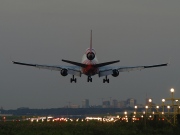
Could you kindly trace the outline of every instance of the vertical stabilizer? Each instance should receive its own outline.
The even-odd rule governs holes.
[[[90,43],[90,52],[92,52],[92,30],[91,30]]]

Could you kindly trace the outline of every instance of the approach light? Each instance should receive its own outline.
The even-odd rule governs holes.
[[[174,89],[172,87],[170,90],[171,93],[174,93]]]
[[[152,101],[152,99],[149,99],[150,104]]]

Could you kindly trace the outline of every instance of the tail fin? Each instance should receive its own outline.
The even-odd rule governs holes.
[[[90,43],[90,52],[92,52],[92,30],[91,30]]]

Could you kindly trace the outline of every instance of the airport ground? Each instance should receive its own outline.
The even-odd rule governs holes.
[[[128,122],[124,120],[118,120],[114,122],[106,122],[93,120],[89,121],[85,120],[84,121],[80,120],[76,120],[70,121],[72,120],[64,121],[48,121],[50,122],[44,121],[38,121],[40,122],[35,121],[31,122],[32,121],[26,121],[12,120],[10,121],[0,121],[0,135],[171,135],[176,135],[180,134],[180,125],[173,126],[167,122],[165,121],[149,120],[130,121]]]

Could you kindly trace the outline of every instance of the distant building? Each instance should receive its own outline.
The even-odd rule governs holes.
[[[102,107],[105,108],[109,108],[110,106],[110,101],[103,101],[103,103]]]
[[[117,108],[118,106],[118,101],[114,99],[113,101],[112,99],[112,106],[113,108]]]
[[[126,107],[126,101],[119,101],[117,106],[118,108],[122,108]]]
[[[82,102],[82,108],[89,108],[89,99],[84,99]]]
[[[68,107],[70,108],[80,108],[80,106],[75,104],[73,104]]]
[[[17,110],[26,110],[30,108],[27,107],[19,107],[21,108],[17,108]]]
[[[102,105],[90,105],[92,106],[88,106],[91,108],[102,108]]]
[[[137,103],[136,104],[136,99],[130,98],[128,99],[127,100],[127,107],[131,107],[134,108],[134,107]]]

